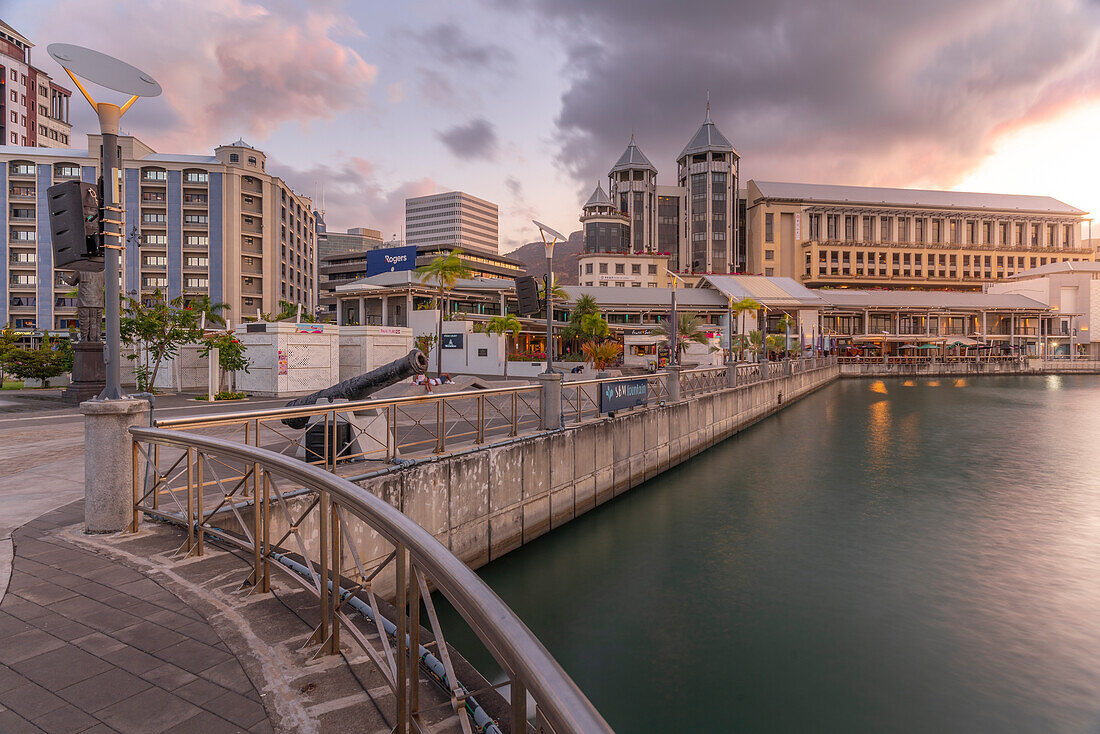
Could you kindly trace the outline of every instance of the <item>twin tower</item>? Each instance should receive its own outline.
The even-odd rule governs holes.
[[[740,157],[730,142],[718,129],[711,119],[709,101],[704,122],[677,157],[677,186],[657,185],[657,170],[637,145],[632,135],[625,151],[609,172],[609,193],[599,184],[584,206],[581,218],[585,253],[605,252],[637,254],[664,253],[670,256],[670,269],[687,273],[722,273],[739,272],[744,269],[743,212],[738,200]]]

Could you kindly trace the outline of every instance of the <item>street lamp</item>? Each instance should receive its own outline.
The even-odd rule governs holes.
[[[103,182],[103,235],[112,242],[104,241],[105,305],[107,351],[105,355],[106,367],[106,385],[98,400],[114,400],[123,398],[120,368],[120,252],[123,246],[123,211],[119,199],[121,171],[119,166],[118,139],[120,117],[141,97],[161,95],[161,87],[151,76],[124,62],[91,49],[68,44],[50,44],[46,50],[62,67],[97,114],[101,130],[101,170]],[[131,96],[122,106],[105,102],[96,102],[77,78],[77,73],[86,80]]]
[[[535,220],[531,220],[538,227],[544,244],[547,268],[545,279],[546,336],[546,348],[547,364],[544,374],[553,374],[553,353],[552,330],[553,308],[553,296],[552,292],[553,280],[552,258],[554,245],[559,240],[564,241],[568,238],[550,227]],[[551,236],[549,241],[547,235]]]
[[[665,268],[665,272],[670,276],[672,282],[671,297],[671,308],[669,333],[670,341],[670,365],[678,365],[677,353],[678,323],[676,293],[676,280],[684,281],[680,276],[669,269]]]

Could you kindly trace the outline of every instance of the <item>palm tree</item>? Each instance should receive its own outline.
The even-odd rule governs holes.
[[[458,279],[471,278],[471,270],[460,260],[461,250],[456,249],[441,255],[416,270],[419,279],[424,282],[433,281],[439,290],[437,304],[440,310],[440,315],[437,332],[437,344],[442,344],[443,315],[445,308],[444,298],[446,290],[453,288]],[[437,350],[437,373],[442,375],[441,364],[442,348]]]
[[[506,345],[504,365],[504,378],[507,379],[508,365],[508,361],[511,351],[511,340],[515,338],[522,328],[520,323],[515,315],[509,313],[502,316],[494,316],[490,319],[485,328],[486,333],[497,333],[505,336],[506,341]]]
[[[704,321],[692,313],[683,312],[678,314],[678,320],[675,349],[676,362],[680,365],[680,357],[684,348],[689,342],[708,344],[708,335],[702,328]],[[663,318],[655,330],[657,334],[665,336],[666,340],[671,340],[669,319]]]
[[[587,341],[580,345],[587,362],[591,364],[595,370],[603,370],[612,366],[623,348],[616,341]]]
[[[575,300],[570,316],[569,325],[563,330],[562,337],[569,339],[578,339],[583,337],[582,320],[587,316],[595,315],[599,316],[601,311],[594,297],[588,294],[582,294]]]
[[[551,293],[554,299],[559,302],[566,302],[570,300],[568,294],[555,280],[551,288]],[[543,281],[538,281],[540,298],[545,299],[545,285]]]
[[[755,312],[762,308],[761,304],[751,297],[745,297],[733,303],[731,309],[735,318],[740,320],[738,331],[739,335],[744,335],[744,313]],[[744,339],[738,339],[742,348],[742,356],[743,358]]]
[[[610,328],[606,321],[599,313],[589,313],[581,317],[579,327],[579,336],[586,341],[593,341],[600,342],[606,340],[610,335]]]
[[[784,314],[782,318],[778,322],[778,326],[783,332],[783,348],[782,350],[785,354],[785,356],[789,356],[790,347],[788,335],[789,328],[794,325],[794,319],[788,314]]]
[[[208,294],[204,294],[190,299],[187,307],[196,313],[200,318],[205,313],[207,324],[213,326],[226,326],[226,321],[222,314],[223,311],[228,311],[230,307],[227,303],[219,302],[213,302]]]

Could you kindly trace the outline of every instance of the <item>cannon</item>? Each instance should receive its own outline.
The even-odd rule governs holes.
[[[332,386],[288,402],[285,407],[313,405],[322,400],[334,401],[341,398],[350,401],[362,400],[374,392],[414,375],[426,373],[428,366],[428,359],[419,349],[413,349],[405,356],[371,371],[343,381]],[[282,419],[283,423],[291,428],[300,429],[305,428],[311,420],[308,416]]]

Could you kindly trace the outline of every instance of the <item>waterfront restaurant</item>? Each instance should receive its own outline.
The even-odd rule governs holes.
[[[920,357],[949,355],[975,357],[1015,354],[1039,355],[1040,328],[1051,310],[1044,303],[1022,295],[948,291],[921,291],[821,289],[815,291],[825,303],[821,316],[822,345],[829,350],[837,349],[844,356],[882,356],[884,349],[888,356]]]

